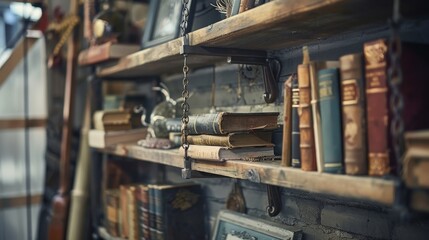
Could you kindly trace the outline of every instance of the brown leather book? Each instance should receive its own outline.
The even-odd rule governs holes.
[[[366,132],[365,109],[365,97],[364,92],[365,86],[363,72],[363,58],[361,53],[344,55],[340,59],[341,87],[342,105],[343,129],[343,147],[345,167],[346,174],[355,175],[366,175],[368,172],[368,165],[366,147]]]
[[[106,190],[105,193],[106,211],[105,209],[106,221],[106,228],[109,234],[114,237],[119,237],[119,226],[118,222],[119,210],[120,206],[119,205],[119,192],[116,188],[111,190]]]
[[[248,0],[241,0],[240,3],[239,13],[241,13],[247,10]]]
[[[119,203],[120,205],[119,210],[120,214],[118,215],[119,219],[119,228],[120,236],[123,238],[128,238],[129,234],[128,232],[129,226],[128,218],[128,214],[127,207],[128,209],[127,194],[127,188],[130,186],[124,185],[120,185],[119,192]]]
[[[301,159],[301,166],[302,170],[307,171],[317,171],[315,148],[313,126],[312,118],[311,101],[311,93],[310,70],[310,64],[308,50],[305,46],[304,48],[304,59],[302,64],[298,65],[298,73],[299,95],[300,105],[298,110],[299,116],[300,139]]]
[[[388,96],[387,73],[387,51],[388,49],[387,42],[383,39],[364,43],[366,87],[367,107],[368,141],[369,175],[380,176],[390,173],[388,134],[390,121],[388,111]]]
[[[246,147],[269,146],[274,146],[271,142],[272,132],[270,131],[256,131],[254,132],[242,132],[232,133],[225,135],[209,135],[205,134],[199,135],[189,135],[188,140],[189,144],[196,145],[222,146],[229,148]]]

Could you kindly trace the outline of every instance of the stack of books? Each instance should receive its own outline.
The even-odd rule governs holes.
[[[147,128],[141,127],[141,124],[136,124],[131,113],[126,110],[102,110],[94,113],[93,120],[94,124],[94,129],[91,129],[88,134],[89,146],[96,148],[103,148],[120,143],[129,142],[136,142],[141,139],[145,139],[147,132]]]
[[[188,127],[189,132],[188,141],[189,145],[188,156],[195,159],[200,159],[212,161],[239,160],[260,160],[264,158],[274,158],[274,149],[271,140],[272,131],[278,128],[277,119],[279,113],[275,112],[255,113],[242,113],[220,112],[216,113],[203,114],[190,116]],[[183,148],[180,149],[183,155]]]
[[[308,49],[304,47],[303,63],[298,65],[297,74],[292,75],[285,85],[285,113],[283,151],[283,156],[286,165],[299,168],[306,171],[316,171],[330,173],[344,173],[352,175],[362,175],[381,176],[392,173],[396,167],[393,158],[392,138],[390,122],[395,115],[395,110],[390,102],[390,95],[392,90],[389,86],[389,69],[393,67],[401,68],[403,81],[398,91],[403,97],[403,113],[396,113],[397,117],[402,118],[405,130],[412,130],[429,128],[429,115],[427,110],[429,106],[429,96],[425,90],[429,88],[429,83],[426,79],[426,68],[429,64],[429,49],[428,45],[402,43],[402,64],[398,66],[393,66],[389,59],[390,55],[387,40],[381,39],[364,43],[363,53],[347,54],[334,61],[310,61]]]

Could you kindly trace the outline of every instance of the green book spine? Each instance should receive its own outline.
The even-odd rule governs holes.
[[[339,85],[339,72],[337,68],[329,68],[318,71],[318,79],[320,103],[321,126],[323,154],[324,161],[322,164],[323,168],[323,172],[334,173],[343,173],[343,159],[342,136],[341,111],[341,103]]]

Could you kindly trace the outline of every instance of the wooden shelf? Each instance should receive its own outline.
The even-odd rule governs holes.
[[[93,46],[80,52],[78,58],[78,64],[82,66],[100,63],[107,61],[118,59],[133,53],[140,49],[140,45],[122,44],[115,44],[108,42],[101,45]]]
[[[304,0],[298,1],[276,0],[190,33],[189,38],[191,46],[209,46],[248,49],[259,50],[275,50],[315,42],[337,34],[352,31],[364,26],[380,24],[386,24],[387,20],[392,14],[393,1],[389,0],[372,1],[368,0]],[[182,39],[176,39],[166,43],[140,51],[122,58],[117,65],[99,69],[98,76],[103,77],[135,77],[161,74],[180,71],[183,64],[183,58],[180,54]],[[418,0],[401,1],[402,16],[415,18],[429,12],[429,4]],[[189,60],[189,67],[207,66],[220,61],[226,61],[226,58],[205,56],[191,56]]]
[[[260,162],[232,161],[221,162],[217,163],[204,161],[195,160],[192,165],[192,169],[207,173],[214,174],[227,177],[250,180],[251,176],[258,175],[261,183],[269,184],[294,189],[304,190],[310,192],[326,194],[342,197],[362,200],[374,202],[390,206],[393,205],[395,192],[395,181],[371,177],[360,177],[312,172],[305,172],[299,169],[280,166],[280,161]],[[162,150],[148,149],[132,144],[121,144],[105,149],[97,149],[100,151],[119,156],[124,156],[140,160],[157,163],[180,168],[183,168],[183,156],[180,155],[178,149],[168,150]],[[257,173],[252,175],[248,172]]]

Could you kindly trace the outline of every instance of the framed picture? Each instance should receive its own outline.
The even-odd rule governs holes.
[[[295,228],[256,218],[248,215],[227,210],[220,211],[216,221],[215,229],[213,233],[212,240],[302,240],[302,235],[301,231]]]
[[[151,47],[168,41],[179,37],[180,33],[182,17],[183,4],[181,0],[150,0],[148,20],[144,33],[142,40],[142,47],[145,48]],[[189,15],[187,27],[185,31],[188,32],[192,26],[193,17],[193,13],[195,5],[195,0],[189,0],[188,3]]]

